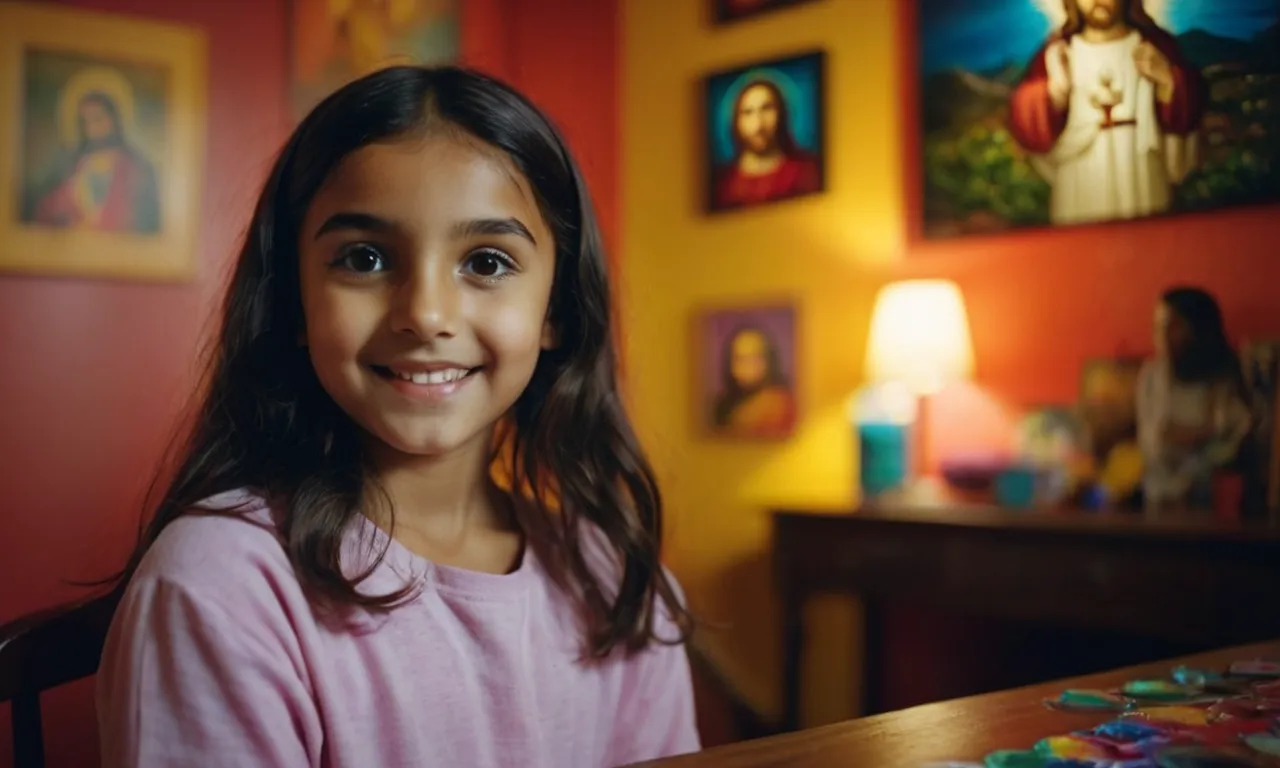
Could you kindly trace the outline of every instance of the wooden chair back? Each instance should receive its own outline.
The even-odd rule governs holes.
[[[44,768],[44,748],[40,699],[42,692],[66,683],[93,675],[97,671],[107,631],[121,595],[114,591],[87,601],[35,613],[0,627],[0,702],[11,702],[14,768]]]

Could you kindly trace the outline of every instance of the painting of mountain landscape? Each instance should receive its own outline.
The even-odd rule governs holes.
[[[1132,219],[1280,200],[1280,0],[919,0],[920,114],[923,125],[924,235],[929,238]]]

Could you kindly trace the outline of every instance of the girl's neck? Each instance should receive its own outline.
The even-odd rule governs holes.
[[[395,526],[432,539],[457,540],[471,530],[508,531],[515,529],[515,523],[499,489],[494,486],[489,471],[492,458],[490,435],[483,435],[447,455],[427,457],[401,453],[381,444],[373,448],[373,458],[381,486],[388,499],[372,503],[369,513],[374,522],[385,528],[390,516],[385,508],[387,500],[394,511]]]

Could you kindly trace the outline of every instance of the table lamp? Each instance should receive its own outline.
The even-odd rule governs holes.
[[[916,478],[926,478],[926,438],[929,400],[950,383],[973,376],[974,356],[964,300],[959,288],[952,281],[937,279],[915,279],[888,284],[879,291],[875,300],[866,352],[865,375],[869,382],[877,384],[892,383],[904,385],[917,399],[917,415],[913,437]]]

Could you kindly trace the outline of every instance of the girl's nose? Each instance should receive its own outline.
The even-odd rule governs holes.
[[[416,270],[397,291],[396,304],[392,320],[394,330],[413,334],[423,341],[456,335],[460,304],[459,287],[448,269],[424,269]]]

